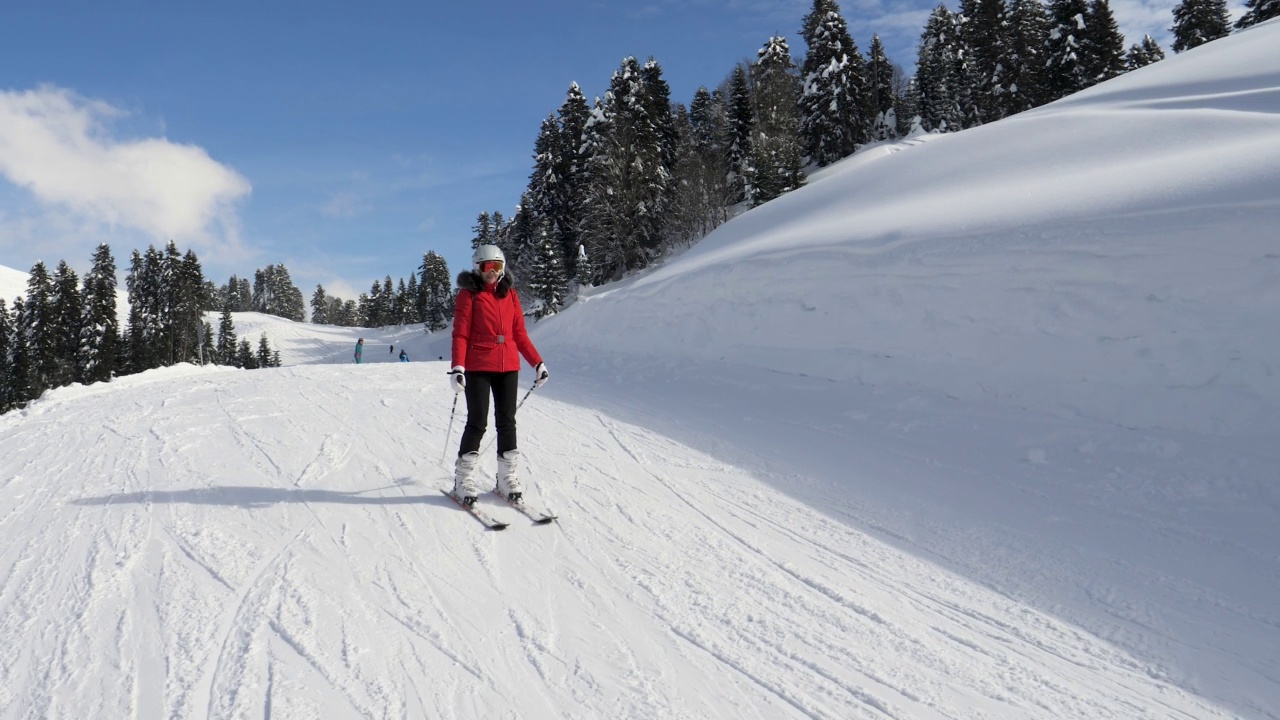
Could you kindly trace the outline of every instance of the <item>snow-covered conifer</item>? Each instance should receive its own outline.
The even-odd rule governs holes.
[[[754,124],[751,143],[751,198],[753,206],[762,204],[802,185],[804,181],[797,103],[800,96],[800,80],[785,37],[772,37],[758,53],[758,59],[752,67],[752,89]]]
[[[1182,0],[1173,10],[1174,23],[1171,29],[1174,37],[1172,48],[1176,54],[1228,35],[1231,29],[1230,14],[1225,0]]]
[[[870,113],[866,107],[865,63],[834,0],[814,0],[813,8],[805,18],[802,33],[807,49],[801,72],[803,85],[800,103],[800,131],[805,153],[810,162],[824,166],[851,154],[867,139]]]
[[[1090,3],[1083,44],[1086,71],[1090,86],[1117,77],[1126,71],[1124,37],[1114,16],[1108,0],[1092,0]]]
[[[238,347],[232,311],[232,305],[230,301],[224,307],[221,314],[218,333],[214,351],[215,363],[232,366],[237,366],[237,351]]]
[[[83,284],[84,311],[78,352],[83,370],[81,381],[85,384],[110,380],[120,364],[121,342],[116,302],[117,296],[117,283],[115,262],[108,244],[100,244],[95,251],[90,272],[84,277]]]
[[[332,320],[329,316],[329,300],[323,287],[321,284],[317,284],[311,300],[311,322],[314,324],[333,324]]]
[[[1246,11],[1236,22],[1236,29],[1243,29],[1276,17],[1280,17],[1280,0],[1246,0],[1244,4]]]
[[[1051,28],[1048,34],[1045,56],[1046,102],[1054,101],[1088,87],[1094,83],[1089,67],[1085,43],[1087,20],[1091,13],[1087,0],[1050,0],[1049,5]]]

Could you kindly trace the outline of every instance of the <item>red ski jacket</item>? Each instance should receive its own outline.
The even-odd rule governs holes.
[[[521,354],[534,368],[543,361],[527,335],[522,307],[513,285],[514,277],[508,269],[496,284],[485,285],[478,274],[466,270],[459,274],[452,335],[452,365],[465,367],[469,371],[492,372],[519,371]]]

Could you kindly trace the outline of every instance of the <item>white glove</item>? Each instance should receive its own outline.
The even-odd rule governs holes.
[[[462,366],[455,366],[450,373],[450,383],[455,393],[462,393],[465,389],[466,384],[465,375],[465,368]]]
[[[545,363],[539,363],[535,369],[535,387],[541,387],[547,380],[549,376]]]

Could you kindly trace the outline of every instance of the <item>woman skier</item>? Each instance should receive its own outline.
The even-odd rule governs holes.
[[[361,364],[363,347],[363,340],[361,337],[357,342],[354,353],[354,360],[355,364]]]
[[[505,263],[505,256],[496,245],[480,245],[473,254],[473,270],[459,273],[452,337],[452,366],[450,381],[455,393],[465,392],[468,416],[455,465],[454,494],[464,504],[472,504],[478,495],[473,475],[479,460],[478,449],[486,429],[490,394],[494,402],[495,429],[497,433],[498,491],[512,501],[520,500],[523,491],[517,475],[519,460],[515,416],[521,355],[536,370],[535,386],[541,386],[548,378],[547,369],[526,331],[522,307],[514,286],[515,277]]]

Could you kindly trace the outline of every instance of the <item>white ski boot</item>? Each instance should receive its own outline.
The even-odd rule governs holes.
[[[520,454],[518,450],[511,450],[498,454],[498,468],[497,473],[498,491],[511,502],[517,502],[521,500],[522,494],[522,486],[517,476]]]
[[[458,456],[455,464],[454,495],[465,505],[470,505],[474,503],[479,495],[472,476],[478,464],[479,455],[476,451]]]

